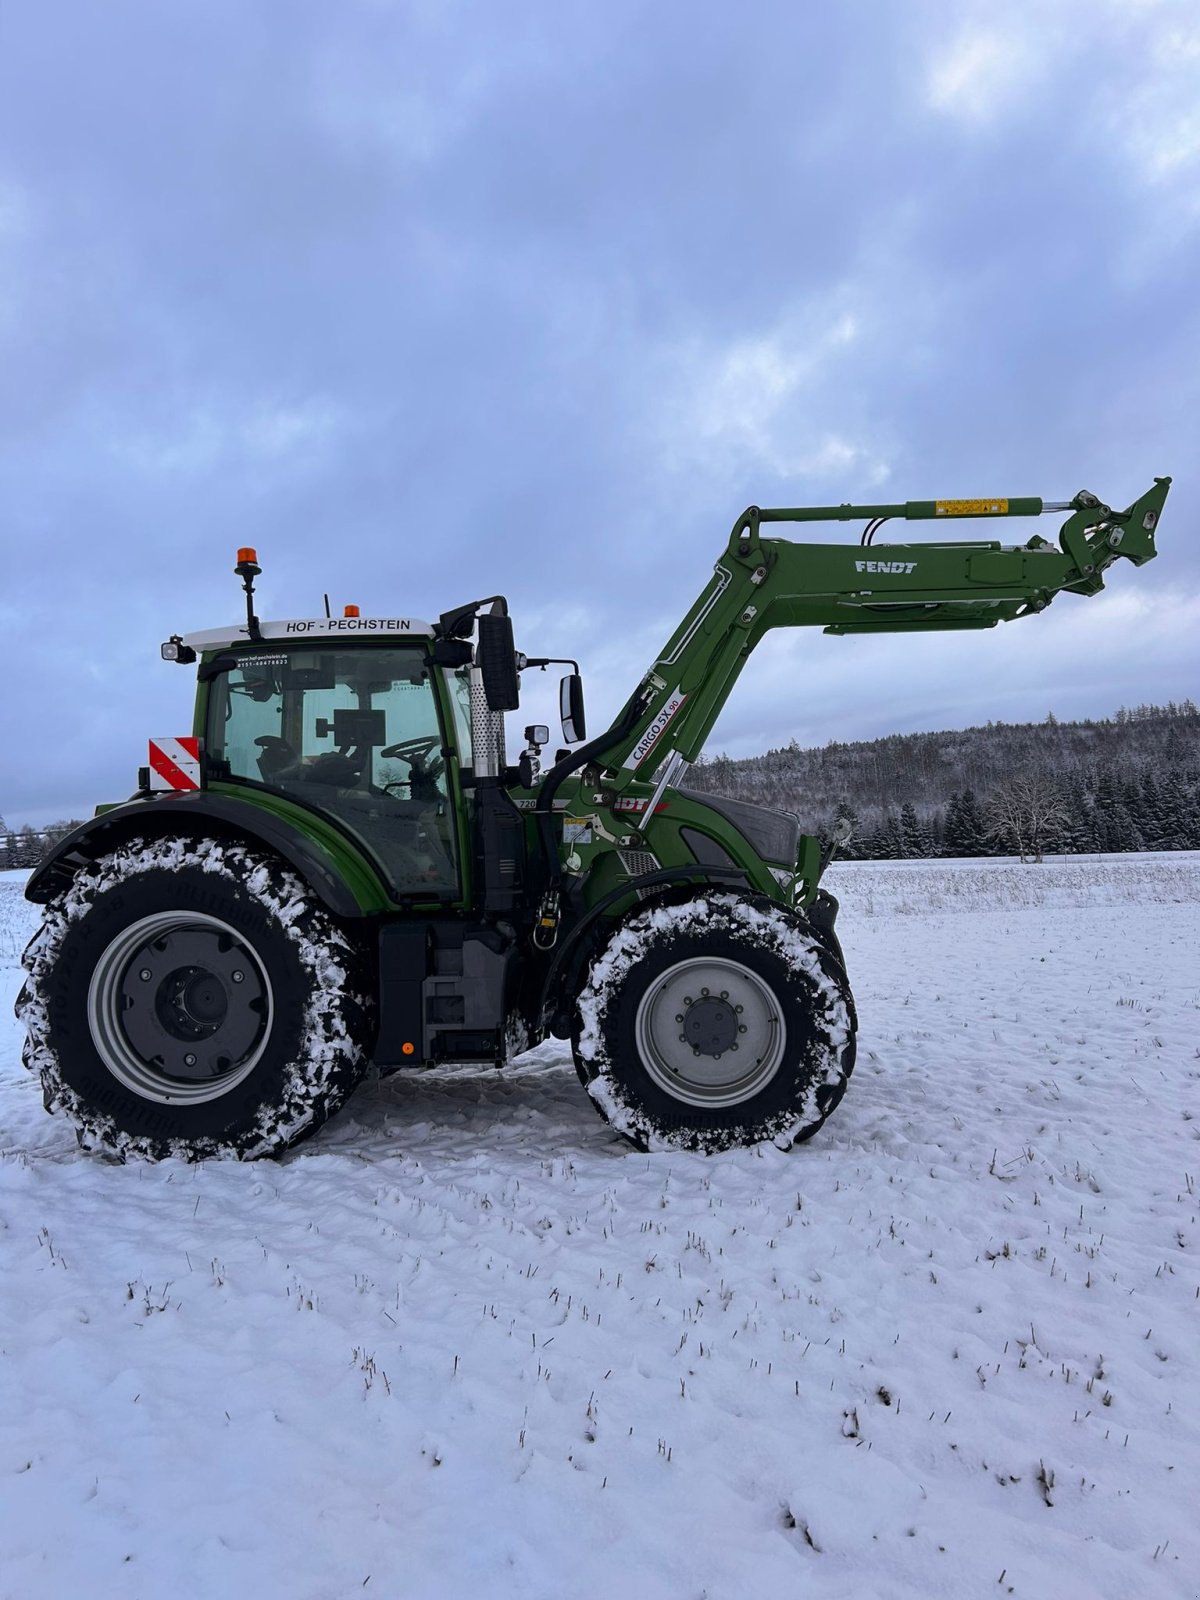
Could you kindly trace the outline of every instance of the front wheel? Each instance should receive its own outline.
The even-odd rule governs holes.
[[[854,1061],[855,1016],[844,970],[803,917],[776,905],[723,895],[645,910],[620,927],[593,963],[578,1000],[573,1045],[577,1068],[598,1111],[639,1149],[678,1148],[710,1152],[769,1140],[784,1148],[814,1134],[841,1099]]]
[[[74,1121],[82,1146],[117,1156],[201,1158],[224,1153],[246,1158],[276,1154],[319,1127],[343,1102],[364,1073],[369,1048],[372,1004],[361,955],[351,938],[316,903],[309,887],[278,859],[236,842],[169,838],[131,841],[87,867],[46,908],[43,924],[25,954],[26,981],[16,1008],[26,1030],[24,1063],[41,1078],[47,1110],[62,1109]]]

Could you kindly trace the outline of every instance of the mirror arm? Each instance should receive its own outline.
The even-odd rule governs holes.
[[[571,658],[539,658],[525,657],[525,668],[538,668],[543,670],[549,665],[554,664],[569,665],[576,675],[580,675],[579,663]]]
[[[466,637],[472,631],[478,612],[485,606],[492,605],[494,614],[507,616],[507,602],[504,596],[496,595],[465,604],[441,615],[435,630],[435,636],[446,639]]]

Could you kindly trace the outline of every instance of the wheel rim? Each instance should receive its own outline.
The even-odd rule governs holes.
[[[143,1098],[166,1104],[199,1104],[219,1098],[247,1078],[261,1057],[272,1025],[273,1003],[269,979],[253,950],[232,927],[217,918],[199,913],[165,912],[142,918],[125,929],[108,946],[94,969],[88,995],[88,1020],[93,1042],[107,1068],[123,1085]]]
[[[673,1098],[689,1105],[716,1108],[738,1105],[753,1098],[772,1080],[782,1063],[786,1042],[786,1027],[780,1005],[768,984],[749,968],[728,958],[704,957],[679,962],[660,975],[642,997],[635,1019],[635,1036],[642,1063],[653,1081]]]

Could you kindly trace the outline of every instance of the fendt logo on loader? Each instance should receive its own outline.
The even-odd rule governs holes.
[[[869,561],[855,560],[855,567],[858,572],[864,572],[876,574],[909,574],[915,570],[916,562],[888,561]]]

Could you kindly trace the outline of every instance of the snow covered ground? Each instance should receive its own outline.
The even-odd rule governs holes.
[[[33,913],[20,897],[22,874],[0,877],[0,1597],[287,1596],[296,1600],[590,1597],[1055,1597],[1195,1596],[1200,1590],[1200,1198],[1200,855],[1049,862],[846,864],[830,874],[862,1023],[858,1072],[841,1110],[811,1145],[711,1157],[634,1154],[597,1119],[561,1046],[543,1047],[505,1075],[460,1069],[370,1084],[322,1134],[281,1163],[111,1166],[83,1156],[21,1068],[11,1002]]]

